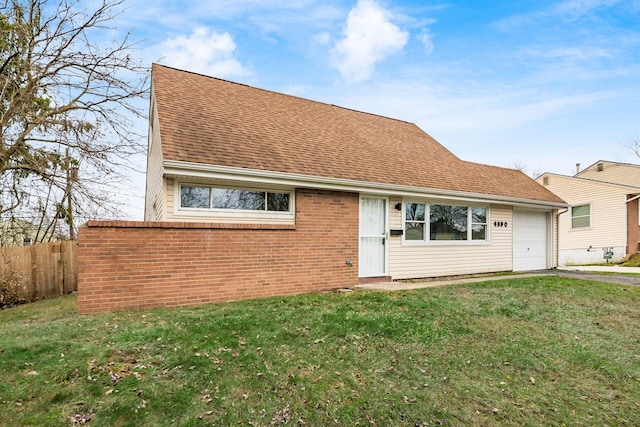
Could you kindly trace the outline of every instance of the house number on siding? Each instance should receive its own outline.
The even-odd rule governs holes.
[[[493,227],[507,227],[508,225],[509,224],[505,221],[494,221],[493,225],[495,226]]]

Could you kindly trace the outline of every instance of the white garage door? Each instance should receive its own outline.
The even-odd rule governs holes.
[[[547,213],[543,212],[515,210],[513,224],[513,270],[516,271],[547,269]]]

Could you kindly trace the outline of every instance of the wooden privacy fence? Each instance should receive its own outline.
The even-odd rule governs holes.
[[[0,248],[0,278],[12,278],[12,281],[20,284],[16,290],[22,297],[28,301],[57,296],[77,291],[77,279],[78,275],[77,264],[77,241],[61,241],[27,246]]]

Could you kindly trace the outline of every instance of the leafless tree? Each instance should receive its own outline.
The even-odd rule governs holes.
[[[134,122],[144,116],[144,103],[140,102],[147,90],[148,70],[133,60],[134,45],[129,41],[128,34],[115,41],[108,41],[117,31],[110,27],[122,9],[124,0],[100,0],[92,10],[82,9],[81,2],[70,0],[0,0],[0,159],[0,220],[14,219],[27,220],[38,227],[36,242],[52,235],[49,231],[61,224],[67,224],[66,232],[72,239],[75,235],[74,216],[84,218],[100,214],[114,213],[118,209],[108,201],[108,186],[132,165],[129,161],[132,155],[143,152],[145,138],[134,131]]]
[[[628,144],[628,146],[635,155],[640,158],[640,136],[637,136],[632,138]]]

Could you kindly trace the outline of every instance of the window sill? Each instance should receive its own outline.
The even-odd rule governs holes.
[[[469,246],[483,246],[490,245],[490,241],[485,240],[479,241],[480,240],[472,241],[411,241],[403,240],[402,243],[403,246],[454,246],[458,247]]]

